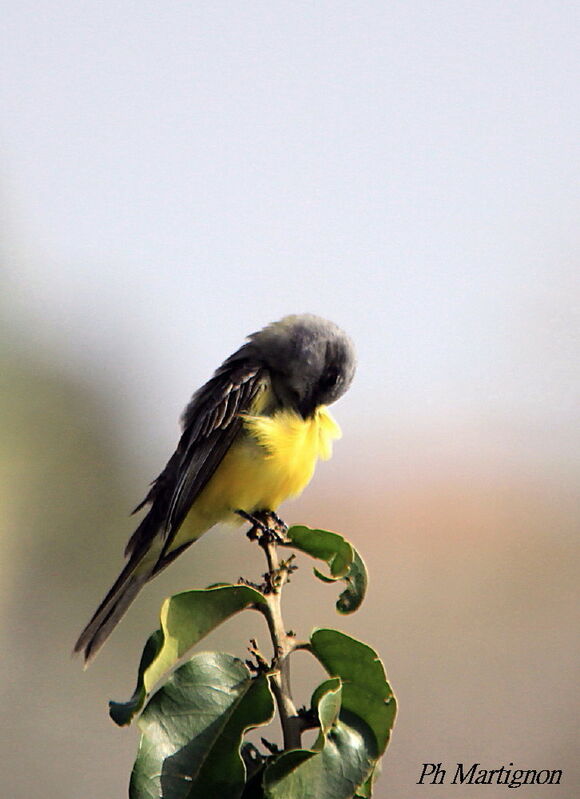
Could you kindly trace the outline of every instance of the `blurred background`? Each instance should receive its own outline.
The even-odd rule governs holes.
[[[248,333],[288,313],[310,311],[335,320],[353,336],[360,355],[356,382],[334,410],[345,435],[304,496],[283,508],[285,520],[340,530],[356,544],[370,566],[371,588],[363,608],[353,617],[337,618],[334,589],[314,581],[307,560],[286,591],[286,621],[303,636],[314,626],[335,625],[378,648],[400,701],[400,715],[375,795],[392,799],[448,795],[454,788],[415,788],[423,761],[564,770],[562,786],[521,787],[518,796],[571,797],[578,791],[577,732],[578,427],[574,337],[580,243],[577,5],[565,2],[329,2],[65,3],[52,0],[4,3],[1,36],[0,206],[2,227],[0,293],[0,512],[1,774],[5,796],[85,799],[124,796],[138,741],[137,729],[116,729],[107,716],[107,700],[129,698],[144,638],[156,627],[159,604],[170,593],[244,575],[255,578],[263,568],[257,552],[241,533],[215,529],[146,589],[88,672],[69,656],[75,638],[121,567],[123,547],[135,523],[127,516],[170,455],[178,435],[177,418],[192,393]],[[222,627],[206,644],[242,654],[251,634],[267,644],[259,618],[251,614]],[[297,700],[305,702],[313,685],[308,660],[302,655],[295,676]],[[501,789],[470,787],[469,796],[498,796]]]

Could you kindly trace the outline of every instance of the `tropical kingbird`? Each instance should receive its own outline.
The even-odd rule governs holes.
[[[275,511],[285,499],[300,494],[312,478],[317,459],[329,459],[333,440],[340,437],[340,429],[326,408],[348,389],[355,373],[356,361],[352,341],[338,326],[315,315],[290,315],[249,336],[247,342],[219,367],[212,378],[194,394],[182,417],[182,434],[176,450],[136,511],[147,505],[149,510],[130,539],[125,550],[128,562],[75,644],[75,652],[83,651],[86,662],[97,652],[145,583],[155,576],[204,533],[219,522],[242,523],[241,517]]]

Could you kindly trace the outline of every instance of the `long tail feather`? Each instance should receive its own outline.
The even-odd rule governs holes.
[[[131,557],[116,581],[80,635],[74,647],[74,653],[83,652],[85,663],[89,662],[95,655],[113,630],[141,589],[150,577],[153,564],[149,560],[146,564],[142,555]]]

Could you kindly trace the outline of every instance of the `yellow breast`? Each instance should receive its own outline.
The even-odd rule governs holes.
[[[300,494],[312,478],[317,460],[330,458],[332,451],[332,442],[341,436],[340,428],[325,407],[320,407],[311,418],[305,420],[292,410],[281,410],[270,416],[244,414],[244,426],[248,435],[238,440],[229,451],[204,493],[213,507],[225,504],[230,511],[240,508],[250,512],[260,509],[275,509],[287,498]]]
[[[326,460],[331,457],[333,440],[339,438],[341,434],[340,428],[325,407],[320,407],[311,418],[305,420],[293,410],[282,410],[271,416],[260,416],[244,415],[244,421],[251,438],[256,442],[261,450],[258,454],[260,477],[256,475],[257,481],[264,483],[265,494],[261,498],[265,504],[258,507],[275,508],[285,499],[300,494],[311,479],[318,459]]]
[[[269,416],[243,414],[245,435],[240,436],[227,453],[217,470],[194,504],[172,547],[197,538],[217,522],[243,523],[233,512],[238,509],[250,512],[265,509],[275,510],[285,500],[301,493],[311,479],[318,459],[326,460],[332,456],[332,441],[341,437],[340,428],[327,409],[322,406],[307,421],[292,410],[280,410]]]

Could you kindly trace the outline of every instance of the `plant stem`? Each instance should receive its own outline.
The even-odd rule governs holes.
[[[280,564],[276,544],[268,537],[264,536],[260,544],[265,551],[269,570],[268,578],[272,590],[267,595],[267,604],[264,611],[273,644],[275,669],[270,675],[270,681],[277,705],[282,727],[284,750],[300,748],[302,725],[291,695],[289,654],[294,650],[294,638],[286,633],[281,610],[281,591],[289,575],[289,570]]]

